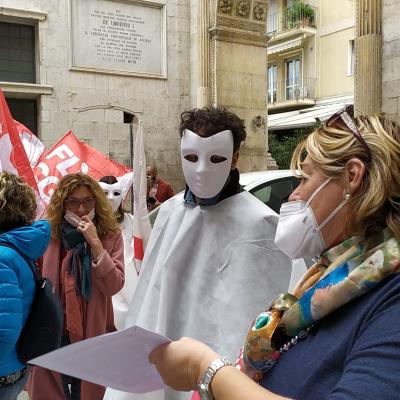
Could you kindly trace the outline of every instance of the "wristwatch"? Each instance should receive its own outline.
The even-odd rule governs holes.
[[[211,392],[210,387],[211,382],[215,375],[218,370],[225,366],[230,366],[232,365],[225,357],[216,359],[210,363],[206,371],[205,372],[203,377],[197,386],[197,390],[200,396],[200,400],[213,400],[214,398]]]

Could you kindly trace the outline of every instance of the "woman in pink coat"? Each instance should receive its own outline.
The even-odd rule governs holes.
[[[47,217],[52,229],[52,238],[43,259],[43,275],[50,278],[60,296],[64,310],[64,322],[63,345],[114,331],[114,319],[111,297],[123,287],[124,275],[123,240],[111,207],[98,183],[88,175],[77,173],[63,177],[53,195],[47,210]],[[106,388],[34,366],[30,372],[30,378],[27,386],[30,400],[101,400]]]

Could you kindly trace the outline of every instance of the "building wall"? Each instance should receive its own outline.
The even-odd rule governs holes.
[[[104,153],[125,164],[129,164],[129,124],[123,124],[123,111],[107,108],[108,104],[131,111],[139,118],[143,120],[147,163],[156,163],[161,176],[171,181],[176,190],[183,186],[180,164],[178,130],[180,112],[191,107],[190,80],[190,9],[188,0],[167,0],[167,63],[168,79],[147,78],[74,71],[70,70],[68,15],[68,0],[3,0],[1,6],[47,12],[47,18],[38,24],[38,67],[40,84],[53,86],[53,94],[43,95],[39,104],[39,130],[38,134],[46,146],[52,146],[67,130],[72,129],[77,137],[84,140]],[[98,105],[106,107],[102,109],[86,109]]]
[[[316,8],[316,27],[309,27],[317,29],[304,29],[304,33],[293,30],[280,37],[272,35],[269,45],[274,46],[288,42],[289,47],[268,55],[268,65],[278,65],[278,91],[281,99],[284,99],[285,82],[286,76],[285,61],[295,57],[300,59],[301,63],[300,73],[303,77],[303,83],[312,94],[308,99],[315,100],[344,95],[350,95],[354,93],[354,74],[349,67],[352,52],[350,48],[350,40],[355,39],[355,0],[338,0],[333,3],[331,0],[302,0],[308,4]],[[283,12],[287,6],[285,2],[274,0],[272,9]],[[297,108],[312,106],[311,102],[305,103],[299,102]],[[301,42],[295,47],[290,46],[290,40],[297,40]],[[286,109],[281,105],[281,111],[289,111],[294,104],[288,104]]]
[[[341,0],[335,1],[335,7],[330,0],[319,0],[317,3],[318,11],[318,30],[316,38],[317,53],[317,98],[322,98],[352,93],[354,92],[354,74],[349,74],[348,66],[349,64],[349,41],[355,38],[355,0]]]
[[[350,93],[354,91],[354,72],[350,74],[349,67],[349,41],[354,38],[354,28],[342,30],[319,38],[319,49],[318,56],[319,60],[318,77],[318,83],[319,81],[317,96],[322,98]]]
[[[241,150],[241,155],[238,166],[241,171],[252,171],[256,170],[267,169],[266,149],[267,145],[267,141],[265,133],[265,127],[258,129],[253,126],[253,118],[258,115],[264,116],[266,107],[265,85],[266,77],[265,71],[266,69],[265,48],[241,44],[220,41],[217,45],[218,59],[216,73],[218,83],[217,88],[217,101],[218,105],[229,108],[229,110],[235,113],[244,120],[247,134],[245,145]]]
[[[399,27],[400,15],[400,0],[384,0],[382,3],[382,111],[386,112],[395,117],[400,118],[400,31]]]
[[[340,23],[344,20],[354,17],[355,13],[355,0],[338,0],[333,3],[331,0],[317,0],[316,4],[320,11],[320,26],[325,27],[334,24]]]

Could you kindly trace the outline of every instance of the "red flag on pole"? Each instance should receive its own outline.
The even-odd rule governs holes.
[[[49,150],[42,155],[34,171],[38,184],[39,192],[45,203],[48,203],[55,188],[62,177],[70,173],[82,172],[87,174],[97,180],[104,176],[111,175],[115,176],[122,184],[124,197],[132,184],[133,174],[131,169],[108,158],[103,154],[84,142],[78,140],[70,130]]]
[[[37,190],[36,181],[28,158],[16,126],[10,112],[3,93],[0,88],[0,167],[2,171],[7,171],[18,175],[23,178],[31,186]]]
[[[0,88],[0,171],[6,171],[12,173],[21,177],[35,190],[37,199],[38,206],[37,217],[41,217],[44,211],[35,177],[32,169],[31,164],[26,152],[16,125],[12,117],[3,93]]]
[[[142,122],[140,121],[136,137],[134,155],[134,161],[133,165],[134,171],[134,180],[133,184],[134,200],[134,253],[135,265],[138,275],[144,255],[144,251],[151,233],[151,225],[149,220],[146,200],[147,196],[146,160],[144,148]]]

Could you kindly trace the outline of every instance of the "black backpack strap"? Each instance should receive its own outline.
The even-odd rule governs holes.
[[[34,276],[36,282],[40,285],[41,278],[40,277],[35,264],[33,260],[31,260],[22,252],[15,246],[7,242],[1,242],[0,240],[0,246],[7,247],[12,249],[22,257],[31,270]]]

